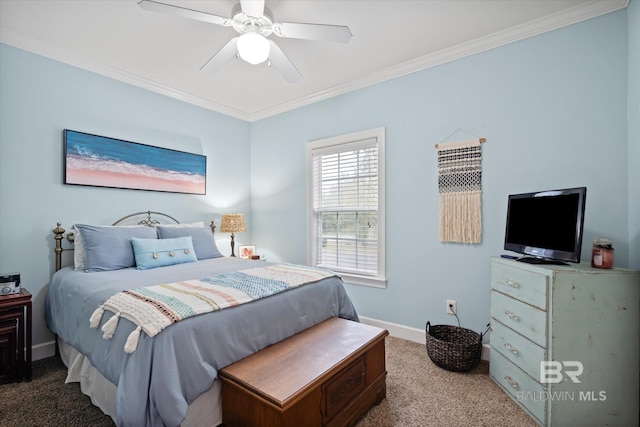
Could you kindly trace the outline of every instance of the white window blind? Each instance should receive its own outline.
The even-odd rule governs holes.
[[[310,143],[308,152],[310,172],[310,205],[309,214],[310,240],[309,261],[313,265],[364,278],[384,279],[384,203],[384,170],[382,161],[384,133],[379,130],[371,131]]]

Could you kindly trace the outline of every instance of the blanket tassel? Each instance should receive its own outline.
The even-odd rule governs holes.
[[[130,333],[128,337],[124,347],[124,351],[127,353],[132,353],[136,350],[140,336],[141,326],[138,326],[135,330]]]
[[[119,318],[121,313],[119,312],[118,312],[113,316],[103,325],[102,330],[104,332],[103,337],[105,339],[111,339],[113,336],[118,323]]]
[[[90,318],[90,328],[97,329],[99,325],[103,315],[104,311],[104,305],[101,305],[94,311]]]

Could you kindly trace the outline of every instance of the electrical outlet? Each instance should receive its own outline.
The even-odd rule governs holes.
[[[455,300],[447,300],[446,303],[446,313],[449,314],[457,314],[457,304]]]

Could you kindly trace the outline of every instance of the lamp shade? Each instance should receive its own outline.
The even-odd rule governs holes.
[[[228,232],[232,233],[239,232],[246,232],[246,226],[245,222],[244,215],[239,213],[235,213],[231,214],[223,214],[221,219],[220,232]]]
[[[253,32],[249,32],[239,36],[237,43],[238,55],[245,61],[254,65],[262,63],[269,57],[270,47],[268,40],[260,34]]]

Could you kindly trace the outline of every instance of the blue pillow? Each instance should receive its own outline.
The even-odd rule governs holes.
[[[198,261],[193,247],[191,236],[172,239],[148,239],[132,238],[131,242],[135,256],[136,268],[142,270],[165,266]]]
[[[86,258],[85,265],[85,272],[91,272],[116,270],[135,266],[134,254],[131,244],[131,238],[135,237],[142,238],[156,238],[156,232],[154,228],[145,226],[135,226],[131,227],[115,226],[97,226],[82,224],[75,224],[76,228],[81,233],[84,244]]]
[[[192,236],[194,249],[198,260],[221,257],[223,256],[218,249],[210,227],[168,227],[159,225],[155,227],[158,231],[158,237],[161,239],[174,238],[188,236]]]

